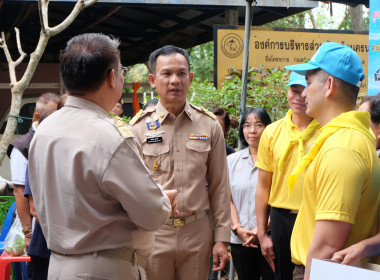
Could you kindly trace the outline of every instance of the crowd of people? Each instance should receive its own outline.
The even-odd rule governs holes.
[[[380,255],[379,213],[380,195],[380,164],[376,149],[380,149],[380,96],[369,97],[356,112],[356,98],[364,76],[361,60],[351,48],[335,43],[324,43],[308,63],[286,66],[292,71],[287,87],[289,110],[285,117],[273,123],[268,113],[261,107],[249,108],[242,113],[239,125],[239,137],[244,149],[237,151],[225,144],[224,136],[229,132],[230,120],[227,112],[220,108],[207,109],[193,105],[186,99],[193,77],[187,52],[175,46],[165,46],[154,51],[149,58],[151,73],[147,78],[160,96],[133,117],[128,126],[118,116],[123,112],[120,101],[126,70],[120,63],[119,41],[106,35],[91,33],[76,36],[69,41],[61,57],[60,71],[67,94],[61,97],[51,93],[44,94],[37,100],[33,126],[29,132],[10,145],[8,150],[18,212],[31,258],[32,279],[180,279],[207,279],[211,262],[211,271],[222,271],[229,259],[227,247],[229,243],[233,262],[239,279],[288,280],[309,279],[312,258],[332,258],[345,264]]]

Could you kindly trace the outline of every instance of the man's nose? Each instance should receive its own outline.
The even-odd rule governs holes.
[[[306,95],[307,87],[305,87],[301,94],[302,99],[303,98],[306,98]]]
[[[172,74],[170,78],[170,82],[174,84],[178,84],[179,82],[179,78],[177,74]]]

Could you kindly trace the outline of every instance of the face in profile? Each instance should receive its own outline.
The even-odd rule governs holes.
[[[111,113],[112,113],[117,116],[120,116],[123,112],[122,104],[118,103],[116,103],[116,104],[112,110],[111,109]]]
[[[303,91],[302,95],[305,99],[306,109],[306,114],[311,117],[318,119],[317,117],[323,112],[324,104],[324,90],[325,82],[322,82],[320,76],[319,78],[320,73],[313,73],[309,70],[306,75],[307,86]]]
[[[156,89],[160,97],[160,101],[162,105],[177,104],[184,104],[186,100],[186,96],[193,79],[193,73],[189,72],[189,66],[187,60],[182,54],[176,53],[175,54],[165,55],[161,55],[157,57],[156,71],[154,75],[152,74],[149,75],[149,81],[152,87]]]

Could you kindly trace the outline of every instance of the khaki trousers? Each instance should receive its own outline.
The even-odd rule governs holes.
[[[148,280],[206,280],[208,276],[210,252],[213,240],[213,234],[209,219],[205,216],[204,218],[185,225],[181,227],[177,227],[165,225],[156,232],[154,248],[148,262],[147,273]]]
[[[134,265],[128,261],[111,257],[99,255],[96,252],[87,254],[77,255],[63,255],[52,252],[51,255],[48,276],[48,280],[69,280],[78,279],[95,280],[124,280],[128,279],[135,280],[146,280],[146,275],[144,269],[137,265]]]

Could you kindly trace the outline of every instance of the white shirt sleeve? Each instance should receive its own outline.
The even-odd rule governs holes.
[[[21,185],[25,185],[25,178],[28,161],[27,160],[24,156],[18,149],[14,147],[12,150],[10,157],[10,166],[11,170],[12,182],[14,184]]]

